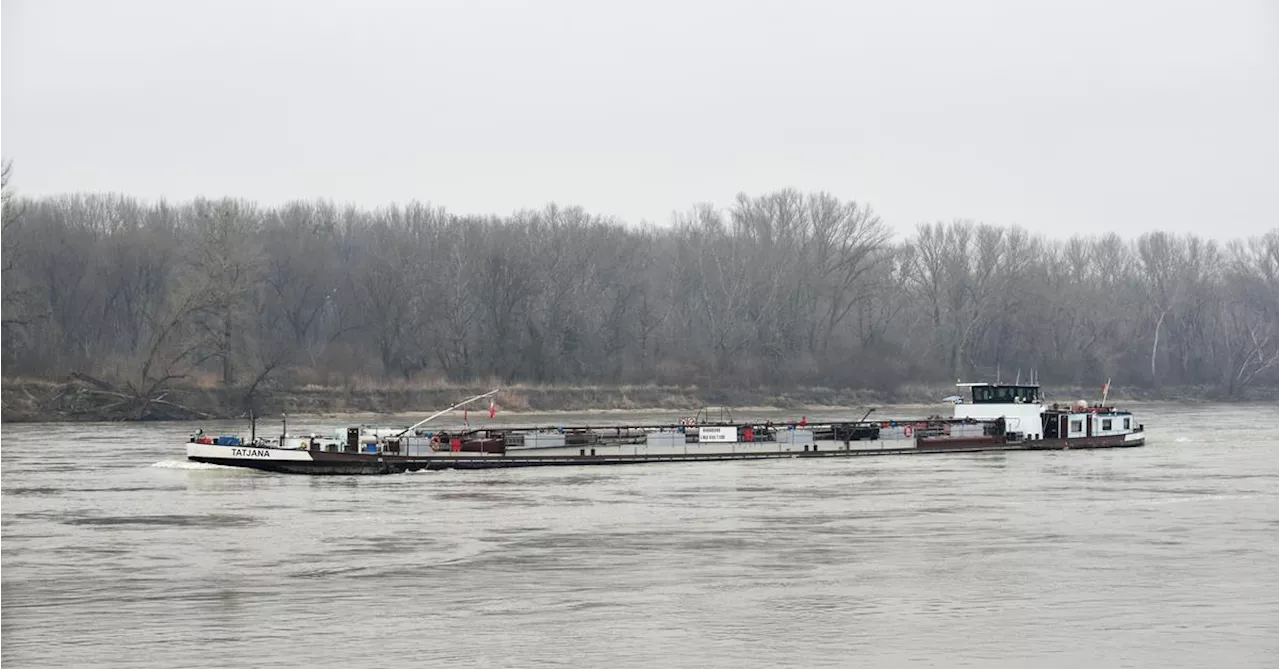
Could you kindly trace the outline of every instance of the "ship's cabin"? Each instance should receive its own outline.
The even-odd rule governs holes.
[[[1043,403],[1043,397],[1040,387],[1036,384],[999,384],[977,383],[956,384],[961,387],[969,387],[972,392],[972,404],[1022,404]]]
[[[1143,426],[1138,424],[1130,412],[1116,410],[1099,406],[1078,408],[1053,406],[1043,413],[1042,422],[1046,438],[1063,439],[1114,436],[1143,431]]]

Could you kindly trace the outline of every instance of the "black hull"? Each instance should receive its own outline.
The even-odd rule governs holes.
[[[367,475],[400,473],[408,471],[458,469],[492,469],[524,467],[614,465],[684,462],[706,462],[803,458],[838,458],[899,455],[1093,449],[1138,447],[1144,444],[1144,439],[1125,440],[1122,436],[1065,440],[1044,440],[1016,443],[974,443],[952,442],[945,445],[922,444],[918,447],[899,448],[786,452],[589,456],[567,455],[407,456],[311,452],[313,460],[265,460],[190,456],[190,460],[203,463],[256,469],[267,472],[316,475]]]

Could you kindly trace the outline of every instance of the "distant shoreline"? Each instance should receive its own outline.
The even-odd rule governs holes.
[[[679,411],[692,414],[702,407],[728,407],[737,411],[781,411],[804,408],[814,410],[856,407],[946,407],[941,398],[955,393],[955,386],[917,384],[890,390],[817,388],[711,388],[645,385],[538,386],[515,384],[499,393],[496,406],[505,414],[534,415],[565,412],[595,411],[619,414],[643,411]],[[3,403],[0,419],[7,423],[29,422],[42,423],[115,421],[198,420],[237,419],[249,415],[243,388],[174,387],[153,403],[121,400],[122,395],[76,380],[4,379],[0,386]],[[397,416],[425,415],[466,397],[491,389],[475,384],[442,385],[430,387],[305,387],[289,390],[273,389],[257,394],[252,404],[259,416],[279,416],[282,412],[296,417]],[[1114,384],[1108,399],[1119,404],[1174,401],[1187,403],[1276,401],[1280,396],[1276,388],[1252,388],[1236,397],[1227,398],[1213,388],[1180,386],[1155,389],[1129,388]],[[1048,401],[1100,400],[1098,389],[1044,385]],[[487,411],[487,403],[479,403],[472,411]]]

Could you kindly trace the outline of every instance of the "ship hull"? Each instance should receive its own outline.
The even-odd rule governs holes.
[[[197,444],[188,445],[188,459],[197,462],[279,473],[318,475],[374,475],[426,470],[461,469],[492,469],[522,467],[614,465],[656,463],[705,462],[802,458],[840,458],[874,456],[1118,448],[1142,446],[1146,442],[1142,432],[1121,435],[1073,439],[1051,439],[1010,443],[984,438],[933,439],[863,442],[821,442],[805,446],[802,451],[794,448],[763,450],[750,448],[755,444],[724,444],[715,449],[696,449],[692,452],[642,452],[621,447],[597,455],[565,453],[562,449],[549,449],[544,453],[529,451],[502,454],[484,453],[446,453],[422,456],[353,453],[267,448],[252,448]]]

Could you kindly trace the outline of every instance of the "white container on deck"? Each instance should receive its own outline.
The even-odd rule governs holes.
[[[565,435],[557,433],[533,433],[524,435],[524,448],[556,448],[565,446]]]
[[[667,447],[680,445],[684,445],[686,441],[685,433],[676,431],[659,431],[648,433],[646,439],[647,446],[660,446]]]

